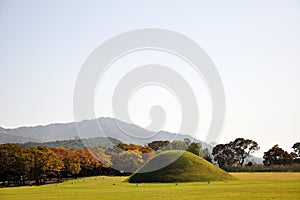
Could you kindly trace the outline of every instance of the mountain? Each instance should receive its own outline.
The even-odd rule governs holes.
[[[0,144],[9,143],[24,143],[28,141],[33,141],[37,142],[37,140],[34,140],[36,139],[26,137],[13,135],[4,133],[4,132],[1,128],[0,131]]]
[[[149,131],[139,126],[132,124],[126,123],[116,119],[112,118],[100,118],[92,120],[85,120],[80,122],[64,123],[59,123],[51,124],[44,126],[25,127],[21,127],[13,129],[5,129],[0,127],[0,143],[4,143],[16,141],[14,143],[36,142],[48,142],[62,140],[68,140],[78,138],[84,139],[91,138],[105,138],[109,137],[114,138],[121,141],[125,143],[130,143],[139,144],[143,145],[151,142],[157,140],[167,140],[171,141],[176,140],[184,140],[182,139],[187,138],[194,142],[198,142],[202,144],[203,148],[207,148],[211,149],[210,145],[204,142],[198,140],[189,135],[185,135],[167,132],[166,131],[154,132]]]
[[[263,164],[263,158],[261,158],[250,155],[249,157],[245,159],[245,164],[249,163],[247,162],[252,162],[254,164]]]

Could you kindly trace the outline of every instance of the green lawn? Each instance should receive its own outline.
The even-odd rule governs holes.
[[[161,184],[149,183],[136,185],[125,182],[127,177],[92,177],[68,181],[60,184],[55,184],[42,186],[7,188],[0,188],[0,199],[6,200],[15,199],[28,199],[32,200],[37,199],[105,199],[256,199],[300,199],[300,173],[230,173],[238,179],[224,182],[198,183],[199,182],[171,184],[167,183]]]

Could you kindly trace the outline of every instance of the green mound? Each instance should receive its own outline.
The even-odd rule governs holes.
[[[221,181],[233,179],[235,178],[229,174],[216,166],[210,163],[204,159],[197,156],[189,152],[183,151],[177,151],[167,151],[159,154],[140,168],[138,171],[129,177],[129,182],[132,183],[155,182],[196,182]],[[154,169],[156,165],[165,166],[165,167],[158,169],[154,171],[148,169]]]

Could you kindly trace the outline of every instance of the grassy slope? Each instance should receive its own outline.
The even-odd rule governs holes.
[[[173,199],[216,199],[242,199],[246,200],[251,199],[259,200],[264,199],[300,199],[300,173],[233,173],[231,174],[239,179],[222,182],[212,182],[209,184],[202,182],[179,183],[177,186],[175,183],[148,183],[136,185],[123,181],[128,177],[93,177],[64,182],[58,185],[49,185],[36,187],[0,188],[0,199],[10,200],[15,199],[28,199],[32,200],[43,199],[84,199],[88,200],[99,199]]]
[[[139,170],[129,178],[129,182],[135,183],[148,182],[191,182],[200,181],[204,182],[211,181],[221,181],[233,179],[233,177],[226,172],[212,164],[208,162],[204,159],[197,156],[189,152],[179,151],[169,151],[161,153],[147,163]],[[161,163],[171,158],[181,156],[171,164],[163,168],[156,171],[144,173],[138,173],[144,168]]]

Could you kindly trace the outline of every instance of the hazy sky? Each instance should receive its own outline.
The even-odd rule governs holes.
[[[73,93],[75,81],[81,66],[90,53],[104,41],[123,32],[141,28],[159,28],[172,30],[185,35],[197,42],[207,53],[216,65],[224,84],[226,97],[226,119],[220,142],[228,142],[239,136],[255,140],[262,146],[260,154],[277,144],[289,151],[291,146],[300,139],[300,1],[187,1],[28,1],[0,0],[0,90],[1,94],[0,107],[0,126],[7,128],[73,121]],[[198,96],[202,119],[200,129],[196,136],[203,140],[209,124],[211,105],[202,80],[197,80],[185,65],[171,56],[152,52],[145,52],[141,54],[132,55],[117,62],[103,82],[107,84],[102,92],[100,87],[95,97],[96,101],[95,110],[98,116],[110,116],[110,109],[97,111],[98,107],[106,103],[97,100],[99,93],[109,95],[116,81],[124,72],[116,70],[120,65],[131,67],[142,63],[153,62],[171,64],[181,73],[189,77]],[[180,111],[175,100],[160,88],[150,87],[143,91],[137,92],[129,108],[133,121],[143,126],[150,122],[145,113],[152,104],[163,104],[170,113],[165,129],[176,132],[180,119]],[[149,99],[148,94],[157,98]],[[150,101],[138,102],[146,99]]]

